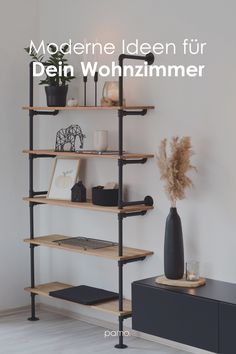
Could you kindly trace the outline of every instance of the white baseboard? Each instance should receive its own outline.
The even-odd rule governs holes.
[[[54,306],[49,305],[42,303],[39,304],[40,309],[69,317],[95,325],[108,329],[115,330],[117,329],[117,325],[115,323],[95,318],[88,316],[86,316],[70,310],[58,308]],[[128,327],[124,326],[124,330],[126,330],[130,332],[132,336],[155,342],[161,344],[168,346],[175,349],[186,351],[190,353],[197,354],[212,354],[212,352],[207,351],[193,347],[188,346],[177,342],[172,341],[155,336],[136,331]]]

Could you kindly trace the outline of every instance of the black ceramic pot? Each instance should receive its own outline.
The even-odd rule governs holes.
[[[183,240],[181,220],[177,212],[177,209],[171,206],[169,214],[166,220],[165,236],[164,251],[164,270],[166,278],[171,279],[182,279],[184,272],[184,253]]]
[[[47,106],[51,107],[55,106],[62,107],[66,106],[66,102],[68,87],[69,86],[66,85],[62,86],[45,86],[45,90],[47,99]]]

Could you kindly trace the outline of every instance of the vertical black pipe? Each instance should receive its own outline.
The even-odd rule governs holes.
[[[84,88],[84,106],[86,106],[87,105],[86,100],[86,95],[87,85],[86,87],[87,81],[87,76],[83,76]]]
[[[120,261],[118,261],[119,283],[119,311],[123,311],[123,263],[120,259]],[[122,214],[118,214],[119,236],[119,256],[123,256],[123,216]],[[119,343],[114,347],[119,348],[124,348],[128,347],[123,343],[123,320],[122,316],[119,316]]]
[[[122,209],[123,205],[123,164],[121,159],[119,159],[118,162],[118,180],[119,184],[118,197],[118,208],[121,209]]]
[[[123,321],[121,317],[119,317],[119,347],[123,347],[124,343],[123,345]]]
[[[119,144],[119,156],[122,157],[123,153],[123,107],[122,109],[123,103],[123,59],[122,55],[120,55],[119,60],[119,65],[121,69],[121,74],[119,77],[119,106],[121,107],[118,111],[118,124]],[[119,185],[118,204],[118,208],[121,209],[122,208],[123,198],[123,166],[122,159],[118,159],[118,168],[119,172],[118,177]]]
[[[35,288],[35,269],[34,250],[35,246],[31,244],[30,247],[30,264],[31,284],[31,288]],[[29,154],[29,197],[34,197],[33,190],[33,158],[32,154]],[[29,74],[29,103],[30,107],[33,107],[33,62],[30,63]],[[34,111],[29,109],[29,149],[32,150],[34,146],[33,141],[33,123]],[[29,204],[30,212],[30,239],[34,239],[34,205],[31,201]],[[35,315],[35,294],[31,293],[31,317],[27,319],[32,321],[36,321],[39,319]]]
[[[126,346],[123,342],[123,319],[120,315],[119,320],[119,344],[115,345],[115,348],[122,349],[127,348],[127,344]]]
[[[119,256],[123,256],[123,216],[120,212],[120,214],[118,214],[118,225],[119,241],[118,239],[119,246],[118,250],[119,254]]]
[[[119,77],[119,104],[120,108],[118,111],[118,123],[119,145],[119,154],[120,158],[118,161],[118,177],[119,185],[118,204],[118,208],[121,209],[123,201],[123,165],[122,161],[123,149],[123,94],[123,65],[122,58],[120,55],[119,60],[119,64],[121,68],[121,74]],[[118,261],[118,265],[119,291],[119,311],[123,311],[123,265],[122,261]],[[123,254],[123,215],[118,213],[118,222],[119,244],[119,248],[118,250],[120,258]],[[119,344],[115,345],[116,348],[123,348],[127,347],[123,344],[123,320],[121,316],[119,316]]]
[[[33,158],[31,154],[29,156],[29,197],[33,197]],[[29,149],[32,150],[33,150],[33,122],[34,112],[33,110],[29,110]],[[33,107],[33,62],[31,62],[30,65],[29,87],[29,103],[30,107]]]
[[[123,265],[121,261],[118,262],[119,279],[119,311],[123,311]]]
[[[119,65],[121,69],[121,75],[119,77],[119,106],[122,107],[123,105],[123,57],[122,53],[119,57]]]
[[[121,260],[119,261],[118,262],[118,270],[119,276],[118,274],[119,282],[119,311],[123,311],[123,264]],[[118,216],[118,222],[119,240],[119,255],[120,257],[123,256],[123,217],[120,213]]]
[[[94,78],[95,90],[95,106],[97,106],[97,88],[98,76],[98,72],[95,72]]]

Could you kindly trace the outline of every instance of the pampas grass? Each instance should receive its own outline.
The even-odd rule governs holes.
[[[157,162],[160,172],[161,176],[161,180],[165,181],[165,186],[164,186],[166,194],[171,203],[171,207],[176,207],[177,200],[181,200],[185,198],[185,189],[193,186],[191,179],[185,174],[190,170],[196,170],[195,166],[191,165],[190,160],[193,153],[190,137],[172,137],[170,144],[170,156],[167,155],[167,139],[162,140],[159,148],[159,152],[157,155]]]

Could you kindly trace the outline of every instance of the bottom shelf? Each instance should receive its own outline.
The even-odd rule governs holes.
[[[113,300],[93,305],[81,305],[105,312],[118,316],[131,315],[132,311],[131,310],[131,300],[124,299],[123,302],[123,311],[119,311],[119,307],[118,300]],[[50,283],[42,284],[35,287],[36,288],[31,288],[29,287],[25,288],[25,291],[35,294],[49,297],[53,299],[55,299],[48,294],[52,291],[60,290],[68,288],[73,286],[68,284],[57,282],[52,282]]]

